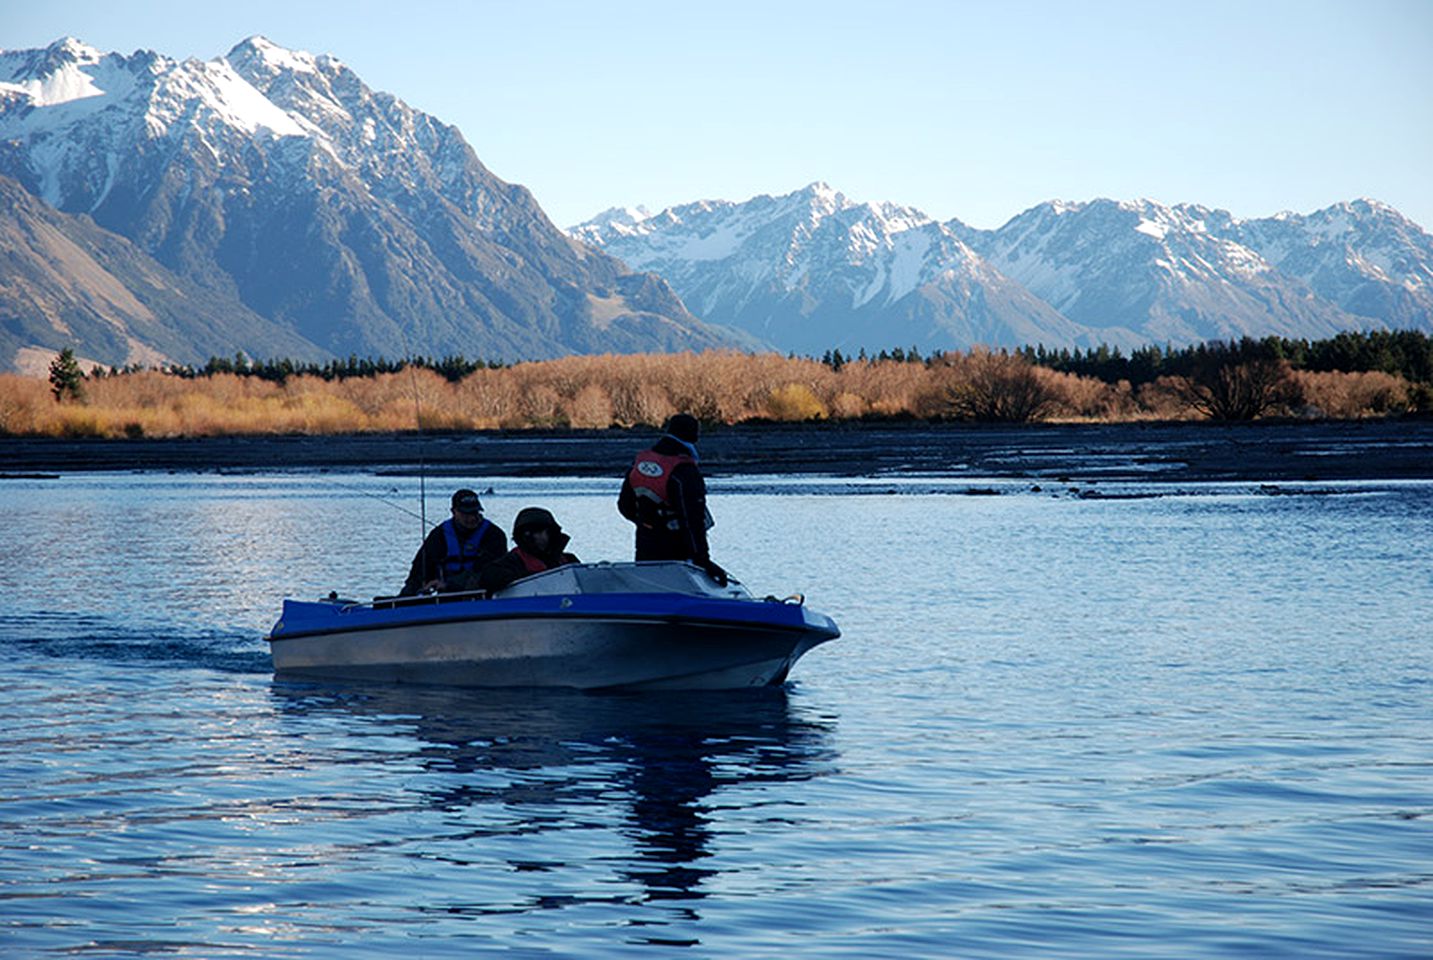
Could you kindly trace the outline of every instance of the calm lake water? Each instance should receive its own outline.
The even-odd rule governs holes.
[[[1433,484],[1102,486],[1102,500],[1023,483],[951,481],[740,478],[713,483],[715,557],[760,594],[802,591],[846,633],[801,661],[787,688],[755,695],[599,696],[536,691],[480,692],[275,681],[262,638],[285,596],[386,594],[400,585],[419,535],[416,480],[334,475],[71,475],[52,481],[0,481],[0,952],[6,957],[175,955],[201,957],[1151,957],[1430,957],[1433,937]],[[631,541],[610,481],[481,479],[490,516],[505,527],[525,504],[553,508],[583,559],[626,559]],[[443,517],[451,481],[429,482],[429,519]]]

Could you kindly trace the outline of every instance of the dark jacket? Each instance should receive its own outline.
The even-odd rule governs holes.
[[[445,533],[441,523],[431,530],[414,558],[407,578],[399,596],[416,596],[427,582],[444,578],[443,569],[448,553]],[[475,571],[480,572],[486,565],[503,556],[509,546],[505,531],[490,522],[471,533],[454,524],[460,543],[465,543],[472,536],[481,534],[474,560]],[[448,589],[476,589],[476,577],[464,575],[445,585]]]
[[[672,470],[667,489],[669,504],[677,519],[676,530],[645,526],[639,518],[636,495],[629,478],[625,476],[618,501],[619,512],[636,526],[636,560],[689,560],[704,565],[710,561],[706,529],[707,516],[705,482],[696,464],[684,463]],[[654,452],[668,457],[691,452],[685,446],[670,437],[664,437],[650,448]]]
[[[529,569],[520,548],[514,548],[505,555],[484,567],[478,575],[478,583],[481,589],[495,591],[536,572],[543,572]],[[526,555],[549,569],[568,564],[581,562],[575,555],[561,551],[547,556]]]

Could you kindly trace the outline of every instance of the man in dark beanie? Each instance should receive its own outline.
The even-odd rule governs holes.
[[[564,551],[570,539],[547,509],[528,506],[519,512],[514,522],[513,537],[516,547],[505,555],[483,568],[478,577],[479,587],[489,591],[496,591],[521,578],[563,565],[581,562],[576,556]]]
[[[507,536],[502,530],[483,517],[482,506],[478,495],[470,489],[460,489],[453,494],[451,501],[451,517],[431,530],[413,560],[408,577],[399,595],[412,596],[431,590],[450,592],[478,589],[477,576],[483,567],[507,552]]]
[[[650,448],[637,456],[623,483],[618,502],[619,513],[636,525],[636,560],[687,560],[702,566],[719,585],[726,585],[726,572],[710,559],[706,531],[713,524],[706,508],[705,483],[699,468],[696,446],[700,433],[698,421],[688,414],[680,413],[667,420],[665,435]]]

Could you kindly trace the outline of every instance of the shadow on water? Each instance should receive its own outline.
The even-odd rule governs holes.
[[[713,692],[602,694],[555,690],[472,690],[275,680],[270,690],[282,715],[306,721],[356,717],[381,732],[413,739],[412,758],[433,780],[413,787],[431,809],[449,816],[494,803],[518,818],[517,832],[535,832],[571,824],[595,811],[617,810],[620,831],[633,850],[617,874],[642,890],[635,903],[684,902],[683,919],[699,920],[693,904],[705,896],[703,885],[718,871],[704,864],[712,855],[713,795],[725,788],[810,780],[835,771],[834,720],[802,711],[785,688]],[[472,829],[458,839],[477,841],[498,832],[476,815]],[[509,858],[508,867],[517,872],[546,870],[555,865]]]

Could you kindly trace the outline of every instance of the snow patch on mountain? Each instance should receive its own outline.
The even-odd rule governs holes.
[[[50,55],[42,59],[27,55],[37,51],[0,53],[0,98],[9,101],[5,111],[7,132],[17,135],[41,132],[62,126],[110,107],[128,96],[135,85],[135,77],[117,58],[101,56],[92,48],[60,42],[43,52]],[[54,67],[47,72],[41,72],[47,64]]]
[[[104,95],[105,91],[83,67],[98,65],[102,58],[98,51],[69,37],[52,45],[48,52],[61,61],[61,68],[45,72],[37,71],[37,64],[33,58],[7,51],[0,55],[0,75],[8,78],[0,82],[0,93],[22,96],[33,106],[50,106]]]
[[[317,133],[315,128],[300,121],[273,103],[236,72],[226,60],[206,61],[188,60],[170,73],[158,88],[145,117],[153,123],[152,132],[161,134],[180,121],[211,117],[221,125],[250,135],[267,134],[273,136],[311,136]]]
[[[860,307],[873,301],[884,292],[884,301],[889,303],[900,299],[912,292],[923,282],[927,274],[928,259],[934,239],[927,233],[908,230],[879,239],[870,230],[862,229],[870,242],[863,252],[872,257],[882,246],[889,255],[876,258],[874,271],[866,288],[856,291],[852,306]]]
[[[306,51],[292,50],[280,46],[261,35],[254,35],[246,39],[232,49],[226,58],[231,60],[238,56],[249,56],[263,63],[274,73],[288,72],[293,73],[318,73],[319,57]]]
[[[1162,241],[1168,235],[1169,227],[1151,220],[1140,220],[1134,230]]]

